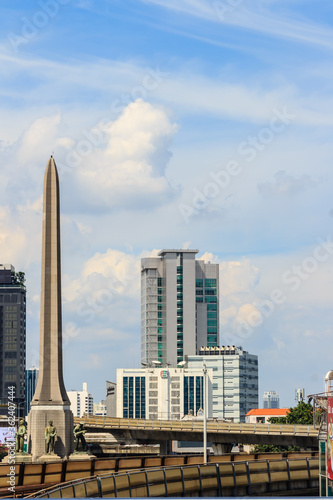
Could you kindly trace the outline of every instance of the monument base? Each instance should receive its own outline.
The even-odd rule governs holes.
[[[31,452],[33,461],[40,461],[40,457],[43,456],[43,461],[56,461],[67,458],[73,450],[74,441],[73,434],[73,416],[69,406],[61,405],[32,405],[28,417],[28,451]],[[55,438],[54,451],[54,455],[50,454],[46,454],[45,429],[51,420],[57,431]]]
[[[96,456],[94,455],[88,454],[88,452],[86,451],[75,451],[69,456],[69,460],[71,461],[82,460],[92,460],[96,458]]]
[[[58,462],[62,462],[63,460],[61,457],[55,454],[47,454],[45,453],[37,459],[38,464],[39,463],[43,463],[48,462],[46,463]]]
[[[31,463],[32,461],[32,455],[28,453],[20,452],[16,452],[15,457],[11,456],[8,455],[4,457],[1,463],[5,463],[4,464],[9,462],[9,459],[11,459],[15,458],[15,464],[20,463]]]

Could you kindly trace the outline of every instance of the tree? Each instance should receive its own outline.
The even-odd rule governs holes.
[[[22,286],[25,287],[25,283],[26,279],[25,277],[25,273],[21,271],[19,271],[13,273],[13,284],[17,284]]]
[[[272,445],[258,444],[254,446],[253,451],[255,453],[273,453],[282,452],[299,451],[300,449],[299,447],[293,446],[284,446]]]
[[[300,401],[296,407],[289,408],[289,413],[284,417],[271,417],[268,421],[269,423],[278,424],[305,425],[309,425],[313,424],[313,407],[310,402],[306,403],[304,401]]]
[[[296,407],[289,408],[289,413],[284,417],[272,417],[268,419],[268,423],[286,425],[284,424],[295,425],[313,425],[313,407],[309,399],[309,402],[300,401]],[[298,447],[288,446],[290,447],[271,445],[255,445],[254,450],[255,453],[272,452],[297,451],[300,449]]]

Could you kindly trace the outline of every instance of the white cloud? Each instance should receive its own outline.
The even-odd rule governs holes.
[[[45,161],[52,153],[52,148],[56,145],[57,141],[58,127],[61,121],[61,114],[55,114],[57,115],[45,116],[34,121],[27,131],[23,135],[18,153],[18,160],[23,163],[31,162],[31,160],[38,161]]]
[[[141,100],[137,100],[126,107],[116,121],[107,123],[99,133],[100,143],[76,171],[76,177],[89,202],[93,205],[105,207],[146,207],[163,203],[173,196],[174,192],[170,187],[165,177],[165,170],[172,153],[169,149],[172,137],[177,130],[177,126],[171,123],[165,112]]]
[[[98,253],[85,262],[80,276],[77,280],[72,280],[66,275],[63,290],[63,296],[69,302],[74,304],[78,307],[83,303],[96,305],[96,309],[105,314],[106,310],[111,302],[118,296],[123,295],[126,297],[138,298],[139,294],[140,272],[140,265],[139,260],[136,256],[116,250],[108,249],[104,254]]]
[[[181,13],[199,18],[199,19],[247,29],[262,33],[271,37],[283,38],[301,42],[333,48],[333,33],[331,29],[301,18],[297,19],[295,15],[293,19],[286,15],[280,15],[274,7],[274,2],[270,2],[272,7],[269,11],[269,5],[264,6],[260,0],[251,2],[250,8],[244,0],[235,4],[221,0],[214,1],[208,0],[183,0],[181,3],[176,0],[140,0],[142,1],[153,4]]]
[[[313,180],[307,175],[296,177],[289,175],[284,170],[280,170],[274,176],[276,181],[272,182],[267,181],[263,183],[258,183],[258,190],[260,194],[264,196],[269,198],[273,196],[289,196],[297,194],[302,192],[311,187],[315,187],[317,183]]]
[[[244,258],[240,261],[234,261],[220,262],[220,283],[221,293],[223,297],[245,293],[251,293],[260,281],[260,272],[258,268],[252,264],[250,260]]]

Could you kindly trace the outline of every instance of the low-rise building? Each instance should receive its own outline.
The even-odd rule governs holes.
[[[272,409],[253,409],[249,411],[246,415],[245,423],[268,423],[269,418],[274,417],[284,417],[288,414],[290,410],[288,408],[274,409],[270,408]]]

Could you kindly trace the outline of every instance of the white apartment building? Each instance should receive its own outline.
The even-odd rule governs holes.
[[[195,415],[204,407],[204,375],[202,367],[195,369],[160,367],[149,367],[140,369],[117,369],[117,418],[123,418],[162,419],[160,420],[179,419],[188,414]],[[212,370],[207,370],[208,403],[208,416],[211,416],[212,388]]]
[[[155,360],[160,361],[163,365],[168,364],[175,366],[184,359],[185,354],[198,354],[198,350],[201,345],[214,346],[218,345],[219,325],[219,265],[194,259],[199,250],[165,249],[159,252],[158,257],[141,258],[141,360],[145,363],[150,363]]]
[[[213,373],[212,382],[212,415],[214,418],[231,420],[235,422],[245,422],[245,416],[250,410],[258,407],[258,356],[250,354],[240,348],[233,346],[220,346],[216,347],[203,347],[199,349],[200,355],[190,356],[186,356],[188,370],[200,369],[204,364]]]
[[[73,413],[74,417],[82,417],[85,415],[93,415],[93,396],[88,392],[87,383],[83,383],[83,389],[80,391],[71,390],[73,391],[67,391],[67,393],[71,403],[71,410]]]
[[[107,411],[106,402],[101,401],[100,403],[93,403],[93,415],[98,416],[105,416],[107,415]]]
[[[161,419],[180,419],[190,414],[197,415],[198,411],[204,407],[204,370],[207,370],[207,382],[208,396],[207,417],[230,420],[236,422],[245,422],[245,416],[249,411],[258,407],[258,357],[234,346],[206,347],[200,349],[200,355],[186,356],[186,366],[177,368],[149,366],[141,369],[117,369],[117,417],[132,418]]]

